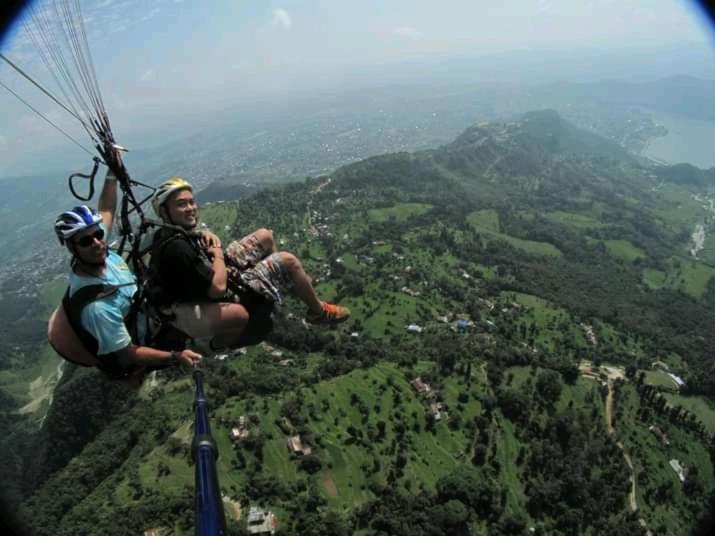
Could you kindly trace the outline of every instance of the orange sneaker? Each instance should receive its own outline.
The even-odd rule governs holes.
[[[312,324],[325,325],[332,325],[340,323],[348,319],[351,313],[349,309],[345,307],[325,302],[321,302],[322,308],[322,313],[316,313],[309,311],[306,317],[306,321]]]

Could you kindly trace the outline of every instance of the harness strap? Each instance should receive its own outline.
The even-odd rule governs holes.
[[[132,282],[118,285],[99,284],[82,287],[71,296],[68,288],[62,301],[62,306],[65,311],[70,324],[82,343],[89,352],[97,358],[100,363],[99,368],[112,378],[123,378],[133,374],[135,366],[122,367],[119,363],[116,353],[98,355],[98,342],[95,337],[84,328],[81,323],[81,314],[84,308],[91,303],[106,298],[115,294],[119,288],[136,284]],[[127,321],[136,316],[136,311],[132,311],[135,303],[133,299],[130,312],[125,319],[125,323],[131,328]]]

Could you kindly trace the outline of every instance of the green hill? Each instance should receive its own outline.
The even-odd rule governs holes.
[[[276,327],[266,343],[222,360],[206,360],[206,377],[213,429],[220,449],[219,472],[223,493],[242,507],[243,518],[229,521],[232,533],[244,534],[246,506],[262,505],[274,511],[284,534],[587,534],[690,533],[714,486],[709,398],[715,393],[715,375],[710,354],[715,335],[715,292],[710,267],[688,255],[692,229],[710,217],[701,183],[683,180],[677,168],[654,167],[549,112],[541,110],[510,123],[477,125],[441,149],[374,157],[304,182],[261,191],[237,203],[210,204],[201,215],[224,238],[241,236],[260,226],[273,229],[282,249],[296,253],[317,282],[320,295],[350,305],[354,316],[338,330],[307,328],[300,322],[305,308],[291,301],[276,313]],[[137,391],[106,386],[90,370],[65,375],[40,430],[27,440],[19,514],[36,534],[136,534],[152,526],[171,534],[191,534],[193,470],[189,454],[192,390],[184,370],[162,372]],[[686,387],[676,396],[665,381],[656,387],[644,379],[658,361],[685,380]],[[235,445],[228,435],[244,415],[250,437]],[[298,435],[311,452],[301,456],[290,452],[287,438]],[[667,463],[674,458],[688,471],[683,483]],[[418,378],[431,386],[431,394],[420,394],[411,382]],[[665,448],[650,427],[669,435],[672,443]],[[406,331],[409,324],[421,326],[422,332]]]

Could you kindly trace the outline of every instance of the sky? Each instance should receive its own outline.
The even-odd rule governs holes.
[[[150,138],[149,131],[176,124],[176,130],[189,130],[192,119],[205,111],[255,99],[283,99],[296,92],[318,91],[363,83],[377,85],[394,81],[395,72],[414,72],[423,78],[442,76],[446,70],[419,66],[449,65],[449,58],[472,58],[516,52],[533,54],[569,53],[577,57],[581,50],[598,51],[607,57],[631,50],[655,50],[673,45],[707,53],[713,51],[713,32],[691,1],[683,0],[433,0],[151,0],[80,0],[98,77],[115,132],[142,143]],[[0,86],[0,176],[38,169],[60,151],[72,156],[83,153]],[[68,132],[85,140],[75,121],[4,65],[0,65],[0,79]],[[17,23],[1,45],[2,52],[50,87],[54,87],[21,23]],[[662,76],[679,74],[677,64]]]

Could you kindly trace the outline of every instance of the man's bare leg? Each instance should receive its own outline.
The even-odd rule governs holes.
[[[302,264],[296,256],[290,253],[284,252],[280,252],[280,264],[289,274],[292,282],[293,292],[297,298],[304,302],[313,313],[317,314],[322,313],[323,308],[321,300],[318,297],[314,289],[310,278],[303,268]]]
[[[238,346],[241,335],[248,321],[249,315],[243,306],[239,304],[222,302],[199,302],[178,304],[174,309],[175,316],[172,325],[194,339],[203,351],[216,350]]]
[[[309,307],[309,311],[306,320],[311,323],[315,324],[332,325],[345,321],[350,315],[350,310],[345,307],[321,301],[318,297],[312,284],[312,281],[303,268],[301,262],[292,254],[285,252],[279,252],[281,268],[289,274],[291,280],[294,294]]]
[[[217,308],[209,308],[209,318],[213,328],[214,335],[210,342],[211,348],[215,350],[237,347],[249,317],[248,313],[242,305],[231,303],[219,303]]]

